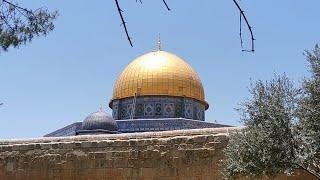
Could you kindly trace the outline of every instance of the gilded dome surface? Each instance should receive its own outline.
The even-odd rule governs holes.
[[[115,84],[113,94],[113,100],[132,97],[136,94],[139,96],[158,95],[181,97],[188,97],[201,101],[208,109],[208,105],[205,100],[204,91],[200,78],[194,69],[181,58],[165,51],[160,50],[145,54],[137,58],[126,67],[119,77]]]

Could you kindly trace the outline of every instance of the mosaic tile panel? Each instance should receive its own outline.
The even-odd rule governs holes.
[[[146,119],[128,120],[124,120],[116,121],[118,126],[119,132],[124,133],[139,132],[162,131],[170,130],[187,129],[213,128],[224,127],[231,127],[227,125],[226,125],[207,122],[201,121],[197,121],[188,119],[180,118],[164,118],[160,119]],[[82,122],[78,122],[73,124],[72,124],[65,127],[57,130],[49,134],[45,135],[45,137],[73,136],[77,133],[75,132],[81,129]]]
[[[144,105],[141,103],[140,103],[136,105],[136,116],[143,116],[144,110]]]
[[[194,129],[207,128],[228,127],[227,125],[218,124],[201,121],[197,121],[188,119],[180,118],[170,118],[166,119],[145,119],[131,120],[127,120],[117,121],[118,126],[120,131],[125,133],[128,132],[141,132],[160,131],[172,130],[187,129]]]
[[[174,117],[174,104],[172,103],[165,103],[164,106],[164,117]]]
[[[156,103],[155,106],[155,115],[158,116],[162,115],[162,104],[160,103]]]
[[[127,104],[128,114],[130,118],[133,117],[134,117],[134,116],[133,109],[134,111],[133,107],[134,109],[133,104]]]
[[[126,106],[122,106],[124,107],[121,107],[121,115],[120,113],[121,119],[128,119],[128,110]]]
[[[153,116],[154,114],[154,108],[153,104],[149,103],[147,104],[145,104],[144,113],[145,116]]]
[[[182,114],[182,105],[180,104],[176,104],[175,109],[175,117],[183,117]]]
[[[192,104],[188,104],[190,103],[186,104],[185,105],[185,109],[184,113],[185,111],[185,116],[183,117],[190,119],[194,118],[193,117],[193,108]]]
[[[114,119],[119,119],[118,115],[119,113],[118,114],[119,110],[119,102],[118,101],[114,101],[113,104],[113,108],[112,106],[113,112],[112,110],[112,115]]]
[[[185,118],[197,120],[204,120],[204,116],[205,106],[198,101],[189,98],[173,97],[163,96],[159,97],[155,97],[149,96],[151,97],[139,97],[136,99],[135,108],[133,108],[133,98],[123,99],[118,101],[117,107],[115,102],[113,108],[113,116],[116,120],[119,119],[131,119],[130,113],[135,109],[133,116],[134,119],[155,118],[153,119],[164,118]]]

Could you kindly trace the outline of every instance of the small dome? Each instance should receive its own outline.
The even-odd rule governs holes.
[[[100,110],[91,114],[83,121],[82,126],[82,130],[101,130],[113,132],[117,132],[118,130],[117,124],[115,120],[107,113],[100,109]]]

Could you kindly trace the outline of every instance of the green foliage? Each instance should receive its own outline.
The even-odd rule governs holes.
[[[304,163],[307,167],[311,169],[315,169],[316,172],[320,173],[320,49],[318,45],[316,45],[313,51],[306,51],[305,54],[310,65],[311,78],[305,79],[302,86],[302,94],[299,105],[298,114],[300,121],[300,128],[301,138],[304,143],[300,148],[301,154],[304,158]]]
[[[240,175],[261,176],[264,175],[271,176],[282,172],[290,174],[292,172],[293,166],[291,162],[294,158],[294,145],[293,132],[294,112],[296,105],[295,98],[298,92],[286,76],[275,76],[275,78],[266,82],[258,81],[251,89],[252,98],[243,103],[239,111],[242,116],[242,121],[246,127],[242,131],[230,136],[230,142],[225,150],[226,160],[226,170],[225,175],[229,178],[233,176]]]
[[[225,150],[226,155],[224,176],[228,179],[245,176],[255,177],[268,176],[273,176],[283,172],[291,176],[297,168],[302,169],[320,179],[320,49],[317,45],[313,51],[306,51],[306,55],[307,59],[310,64],[311,76],[310,78],[305,79],[300,89],[296,89],[286,76],[275,76],[272,80],[264,82],[260,81],[257,82],[250,88],[251,98],[243,103],[239,109],[242,121],[246,127],[237,133],[230,135],[230,141]]]
[[[53,21],[58,15],[56,11],[50,12],[46,9],[39,9],[34,11],[23,8],[15,4],[10,1],[4,0],[0,0],[0,52],[8,50],[9,47],[18,47],[29,42],[36,36],[46,35],[54,29]]]

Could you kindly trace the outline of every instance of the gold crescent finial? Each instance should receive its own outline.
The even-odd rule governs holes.
[[[162,45],[160,33],[159,33],[157,45],[158,49],[158,51],[161,51],[162,49]]]

